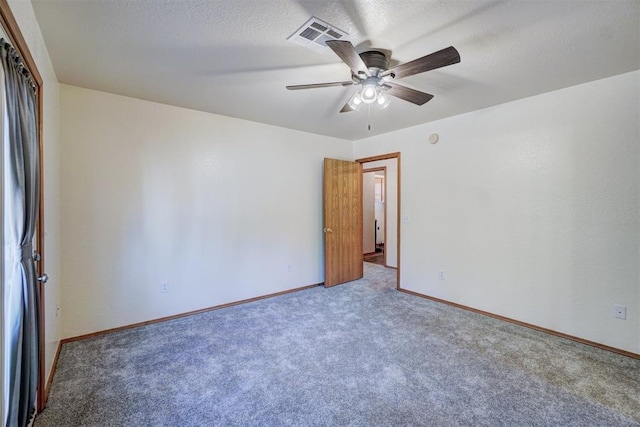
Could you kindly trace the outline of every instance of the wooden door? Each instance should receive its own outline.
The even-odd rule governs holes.
[[[362,167],[361,163],[324,158],[324,231],[325,253],[325,286],[328,287],[358,279],[363,278],[363,253],[362,234],[363,230],[362,193]]]

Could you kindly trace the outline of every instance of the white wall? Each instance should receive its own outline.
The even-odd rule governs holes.
[[[63,276],[65,284],[63,296],[63,337],[70,337],[323,282],[322,167],[324,157],[352,159],[352,144],[345,141],[68,86],[61,85],[62,187]],[[160,293],[162,281],[169,281],[169,293]]]
[[[394,151],[402,151],[402,214],[409,214],[410,222],[402,225],[401,287],[640,354],[639,194],[640,138],[640,72],[636,71],[388,134],[354,143],[356,158]],[[627,305],[627,320],[613,319],[613,304]],[[439,132],[441,141],[435,145],[428,144],[428,135]],[[438,270],[445,270],[445,281],[438,280]]]
[[[375,172],[365,172],[363,175],[363,254],[371,253],[375,251],[375,192]]]
[[[44,317],[45,327],[45,364],[48,378],[51,371],[53,361],[60,338],[59,327],[59,319],[56,308],[59,306],[61,298],[60,257],[60,214],[59,152],[59,85],[54,71],[32,7],[31,2],[22,0],[8,0],[10,7],[43,79],[43,109],[43,142],[44,156],[42,160],[44,167],[44,217],[45,245],[44,252],[45,268],[50,278],[44,289],[45,311]]]
[[[386,167],[385,186],[386,184],[386,198],[384,202],[386,209],[386,235],[385,248],[386,266],[397,268],[397,228],[399,219],[397,209],[397,185],[398,181],[397,166],[397,159],[381,160],[362,164],[365,169],[381,167]],[[398,150],[390,150],[392,151],[377,153],[380,154],[387,154]],[[356,158],[367,157],[365,156],[356,155]]]

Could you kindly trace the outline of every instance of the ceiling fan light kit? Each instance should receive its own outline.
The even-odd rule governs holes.
[[[394,82],[394,80],[436,69],[460,62],[460,56],[457,50],[452,46],[409,62],[398,65],[390,69],[388,67],[388,59],[383,52],[375,50],[358,53],[355,48],[348,40],[328,40],[325,44],[334,51],[351,70],[351,81],[295,85],[287,86],[287,90],[296,90],[327,87],[360,85],[360,88],[351,97],[340,111],[341,113],[357,110],[362,105],[375,105],[385,109],[389,104],[390,95],[417,105],[422,105],[432,99],[433,95],[404,86]]]
[[[390,104],[390,97],[385,93],[388,88],[381,86],[366,85],[355,92],[348,102],[348,104],[351,108],[352,111],[357,109],[363,105],[375,105],[381,109],[385,109]]]
[[[376,87],[372,85],[364,85],[361,90],[360,89],[361,93],[362,101],[366,104],[371,104],[375,102],[377,98],[377,94],[378,92]]]

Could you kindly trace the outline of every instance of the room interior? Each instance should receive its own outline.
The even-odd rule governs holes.
[[[370,168],[363,166],[363,251],[364,261],[377,263],[381,265],[386,265],[385,254],[386,215],[386,211],[385,196],[386,192],[385,179],[386,167]],[[397,222],[398,217],[389,219]]]
[[[635,1],[515,2],[388,1],[377,4],[361,1],[210,2],[205,0],[140,2],[117,1],[6,0],[42,76],[44,266],[50,279],[44,289],[45,384],[51,384],[61,343],[98,333],[323,283],[322,160],[326,158],[349,160],[400,152],[398,230],[387,227],[387,264],[398,268],[400,287],[406,291],[560,335],[636,359],[640,356],[640,3]],[[387,108],[339,112],[355,92],[350,85],[289,92],[285,86],[350,80],[349,67],[329,49],[319,52],[286,40],[314,15],[342,31],[359,52],[374,48],[389,53],[391,67],[453,45],[461,62],[401,80],[404,85],[435,96],[422,106],[394,98]],[[625,307],[624,320],[615,316],[616,307]]]

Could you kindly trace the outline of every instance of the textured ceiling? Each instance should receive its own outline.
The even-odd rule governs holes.
[[[640,1],[609,0],[595,1],[572,0],[464,1],[438,0],[332,0],[32,0],[59,82],[72,85],[351,140],[355,140],[598,79],[640,69]],[[366,110],[341,114],[337,113],[355,89],[339,87],[287,92],[286,85],[350,80],[350,71],[330,49],[320,54],[285,40],[313,15],[349,33],[348,39],[360,50],[371,47],[390,50],[395,63],[405,62],[452,45],[460,52],[461,63],[400,80],[403,84],[435,95],[434,99],[421,107],[396,99],[384,110],[371,109],[371,130],[367,130],[368,116]]]

